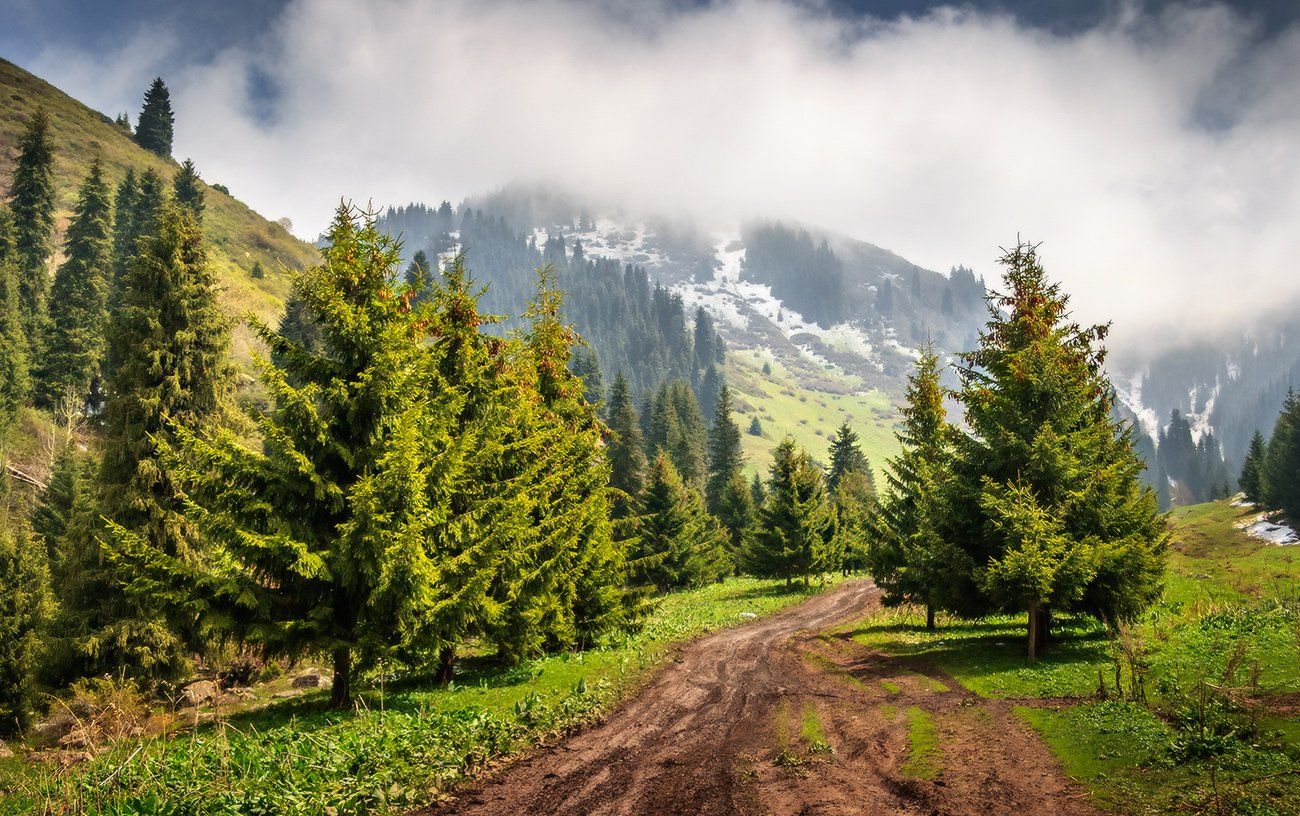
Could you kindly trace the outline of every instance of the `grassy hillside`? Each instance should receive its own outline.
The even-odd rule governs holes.
[[[1006,705],[1043,735],[1067,773],[1084,785],[1103,808],[1129,814],[1175,813],[1264,814],[1300,813],[1300,558],[1300,547],[1273,545],[1247,536],[1237,527],[1256,515],[1254,510],[1222,501],[1180,508],[1171,515],[1172,542],[1163,598],[1118,639],[1092,618],[1065,618],[1059,621],[1058,640],[1034,667],[1025,664],[1023,617],[996,617],[974,622],[943,619],[937,632],[925,632],[923,613],[907,609],[878,612],[845,632],[854,640],[918,668],[938,669],[980,698]]]
[[[0,59],[0,180],[0,190],[7,194],[21,132],[32,113],[41,106],[49,113],[55,152],[55,171],[58,200],[56,245],[60,247],[78,186],[96,155],[102,160],[109,180],[115,186],[130,167],[138,173],[151,168],[169,181],[179,165],[175,161],[163,159],[141,148],[109,119],[10,62]],[[288,288],[288,271],[305,267],[315,261],[316,250],[261,216],[236,199],[207,186],[204,228],[210,246],[209,259],[222,288],[222,303],[235,319],[251,312],[268,319],[280,313]],[[234,333],[235,356],[246,360],[251,348],[251,337],[241,320]],[[247,272],[260,260],[267,273],[263,280],[253,280]]]
[[[835,391],[809,387],[807,378],[789,368],[786,360],[757,349],[741,349],[728,352],[726,379],[733,391],[736,408],[736,421],[742,432],[742,447],[749,472],[757,471],[766,476],[774,448],[787,434],[819,461],[829,463],[827,451],[831,438],[842,421],[847,421],[859,436],[863,450],[873,466],[878,486],[882,483],[885,460],[898,452],[898,443],[893,433],[901,416],[892,398],[882,390],[867,387],[855,380],[835,384]],[[755,415],[759,418],[763,433],[758,437],[747,432]],[[824,372],[818,375],[823,379],[835,375]]]

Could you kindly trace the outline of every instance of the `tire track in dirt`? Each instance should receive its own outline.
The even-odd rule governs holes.
[[[893,661],[874,655],[848,638],[818,634],[867,613],[878,604],[876,589],[867,581],[850,581],[777,614],[705,637],[685,648],[679,658],[601,724],[516,761],[484,781],[462,790],[454,801],[423,812],[440,816],[661,815],[719,816],[883,814],[991,814],[1092,816],[1080,790],[1065,781],[1047,747],[1003,704],[977,699],[947,678],[945,692]],[[942,768],[934,779],[913,779],[901,771],[908,752],[907,722],[899,713],[912,705],[931,710],[941,746],[936,759]],[[800,734],[800,719],[806,706],[813,706],[835,753],[804,755],[787,743]],[[890,694],[879,682],[890,677],[900,691]]]

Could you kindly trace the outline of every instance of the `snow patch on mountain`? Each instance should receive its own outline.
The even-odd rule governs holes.
[[[762,318],[774,325],[788,338],[793,339],[801,335],[811,335],[827,347],[839,353],[853,355],[879,368],[880,364],[872,342],[862,330],[848,323],[824,327],[806,318],[773,295],[769,285],[741,279],[746,250],[741,242],[739,233],[722,234],[713,248],[719,262],[711,279],[673,287],[690,307],[702,306],[721,324],[743,332],[750,329],[752,319]],[[807,359],[826,369],[833,370],[840,368],[817,350],[811,343],[793,343]]]
[[[1300,543],[1300,535],[1293,528],[1288,525],[1271,521],[1262,514],[1260,516],[1237,523],[1236,527],[1249,536],[1272,544],[1284,546]]]
[[[1113,381],[1117,399],[1137,417],[1138,426],[1142,433],[1154,440],[1158,439],[1158,433],[1161,428],[1160,418],[1154,409],[1143,404],[1142,399],[1142,374],[1135,374],[1126,382],[1122,380]]]

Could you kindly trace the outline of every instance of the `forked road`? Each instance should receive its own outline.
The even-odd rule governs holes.
[[[462,790],[455,801],[428,812],[439,815],[521,816],[623,814],[710,816],[728,814],[761,814],[942,813],[1089,814],[1079,792],[1064,781],[1043,745],[1004,711],[978,720],[999,734],[964,733],[962,722],[939,728],[939,739],[954,738],[951,752],[985,754],[976,762],[955,754],[938,779],[920,781],[899,773],[907,751],[906,725],[894,712],[912,692],[926,693],[900,681],[902,698],[883,700],[875,675],[908,673],[875,662],[846,638],[816,638],[817,633],[866,614],[877,602],[877,589],[868,581],[849,581],[773,616],[715,633],[690,645],[644,689],[601,724],[515,762],[478,785]],[[800,718],[817,711],[835,753],[789,762],[791,739],[798,741]],[[941,708],[971,705],[963,691],[931,696],[927,704]]]

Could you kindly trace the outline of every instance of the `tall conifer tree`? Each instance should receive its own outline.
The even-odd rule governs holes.
[[[716,521],[707,513],[698,491],[683,481],[668,457],[660,452],[651,465],[640,513],[639,539],[633,555],[634,579],[664,592],[677,588],[700,585],[719,579],[730,572],[730,563],[723,544],[724,536]]]
[[[198,599],[203,617],[242,638],[259,642],[274,654],[296,654],[306,649],[330,650],[334,666],[332,701],[336,707],[350,706],[354,665],[371,662],[415,635],[430,617],[437,575],[429,563],[427,537],[434,515],[447,513],[424,457],[428,450],[449,446],[451,400],[429,403],[434,373],[406,299],[391,296],[390,277],[399,256],[395,244],[376,230],[371,217],[359,224],[349,207],[339,207],[320,265],[305,272],[294,286],[321,328],[322,350],[317,353],[262,325],[257,329],[281,363],[260,367],[273,407],[261,422],[263,443],[253,450],[232,434],[178,429],[178,445],[168,457],[193,503],[192,515],[219,551],[202,566],[141,549],[139,540],[124,539],[126,554],[137,566],[138,590],[167,592],[173,582],[183,578],[178,595]]]
[[[607,411],[610,434],[607,450],[611,470],[610,485],[617,491],[614,498],[613,511],[616,518],[625,518],[633,514],[639,502],[645,484],[647,464],[638,416],[625,377],[619,371],[611,389]]]
[[[792,439],[787,437],[778,445],[770,471],[765,500],[758,513],[755,531],[743,556],[742,563],[746,571],[756,576],[784,578],[788,586],[798,578],[807,585],[809,576],[840,567],[836,556],[831,507],[827,499],[823,474],[806,453],[798,449]]]
[[[28,122],[18,146],[18,157],[13,172],[9,194],[9,205],[12,215],[13,242],[17,265],[21,315],[29,346],[34,348],[40,339],[47,308],[47,299],[50,282],[48,262],[53,250],[52,233],[54,224],[55,194],[53,167],[54,150],[51,140],[48,117],[44,109],[38,109]]]
[[[178,205],[189,209],[198,225],[202,226],[202,217],[205,206],[205,195],[202,185],[202,181],[192,160],[187,158],[173,177],[173,198]]]
[[[118,362],[108,381],[104,419],[106,444],[100,469],[97,511],[109,520],[110,529],[102,532],[92,520],[78,531],[84,539],[69,544],[81,552],[82,582],[101,589],[78,600],[82,628],[74,648],[88,658],[93,671],[124,669],[142,675],[168,674],[180,668],[182,642],[175,637],[195,634],[179,615],[169,622],[165,592],[125,592],[137,573],[96,552],[96,540],[130,541],[141,551],[187,563],[199,557],[199,543],[177,485],[161,454],[176,427],[204,428],[217,423],[226,407],[231,383],[228,359],[229,323],[220,310],[199,229],[189,211],[167,204],[158,218],[156,231],[141,237],[122,284],[121,301],[109,327],[110,357]],[[183,610],[192,623],[192,608]]]
[[[880,503],[867,562],[877,583],[884,591],[885,604],[915,603],[926,607],[928,628],[933,630],[936,609],[964,609],[974,594],[971,584],[971,565],[965,552],[952,542],[952,524],[949,501],[952,460],[952,431],[947,422],[939,376],[939,362],[931,347],[925,347],[908,382],[902,427],[896,434],[902,452],[888,463],[887,489]]]
[[[1239,479],[1239,486],[1248,501],[1255,504],[1263,502],[1263,477],[1264,469],[1267,458],[1267,445],[1261,433],[1257,430],[1253,436],[1244,459],[1241,473]]]
[[[12,220],[7,207],[0,205],[0,444],[4,441],[31,389],[29,348],[23,325],[17,254],[13,239]]]
[[[99,401],[100,373],[106,345],[104,335],[107,318],[108,290],[112,273],[112,220],[108,188],[103,180],[100,162],[95,159],[80,189],[72,220],[67,231],[64,252],[66,258],[57,271],[51,296],[55,308],[51,310],[39,373],[38,404],[51,408],[68,398],[78,406],[95,406]]]
[[[137,119],[135,141],[142,147],[160,156],[170,157],[172,149],[174,120],[168,88],[161,78],[157,76],[145,94],[141,111]]]
[[[729,388],[724,384],[719,390],[713,421],[708,434],[708,465],[706,487],[706,498],[710,513],[719,514],[723,494],[733,475],[743,467],[740,430],[732,418],[732,403]]]
[[[1081,610],[1112,621],[1132,619],[1159,595],[1168,535],[1153,492],[1140,485],[1143,464],[1132,448],[1131,428],[1112,418],[1113,391],[1103,372],[1105,326],[1083,327],[1069,320],[1068,297],[1048,280],[1033,245],[1021,244],[1002,256],[1006,293],[989,296],[989,320],[974,351],[962,355],[958,371],[966,420],[972,432],[959,440],[956,506],[976,511],[964,523],[967,547],[985,592],[997,607],[1028,614],[1028,656],[1032,662],[1048,636],[1052,611]]]
[[[1268,507],[1280,510],[1294,523],[1300,523],[1300,396],[1293,391],[1287,394],[1270,439],[1264,465],[1262,481],[1265,501]]]

